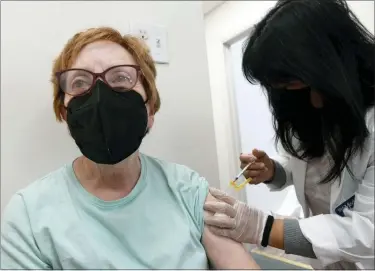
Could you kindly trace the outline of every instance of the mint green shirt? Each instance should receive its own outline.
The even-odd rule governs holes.
[[[71,164],[65,166],[30,185],[13,196],[4,213],[2,220],[1,245],[1,269],[163,269],[208,269],[208,261],[201,240],[204,226],[203,219],[203,205],[208,193],[208,184],[206,180],[185,166],[169,163],[141,154],[141,176],[135,187],[129,195],[119,200],[111,201],[104,201],[87,192],[81,185],[75,175]]]

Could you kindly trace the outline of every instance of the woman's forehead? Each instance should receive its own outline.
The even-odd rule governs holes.
[[[103,71],[108,68],[117,65],[135,65],[137,64],[131,54],[125,49],[120,45],[116,43],[108,41],[98,41],[87,45],[82,50],[78,55],[76,59],[71,68],[80,68],[89,70],[95,72],[99,72]]]

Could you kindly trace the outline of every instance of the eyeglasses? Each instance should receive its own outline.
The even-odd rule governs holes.
[[[94,73],[90,71],[83,69],[71,69],[59,72],[58,71],[55,75],[59,83],[60,88],[63,92],[72,96],[80,96],[86,94],[94,85],[98,78],[100,78],[106,83],[110,86],[116,91],[121,92],[125,92],[131,90],[136,84],[138,80],[140,72],[140,67],[135,65],[117,65],[109,68],[101,73]]]

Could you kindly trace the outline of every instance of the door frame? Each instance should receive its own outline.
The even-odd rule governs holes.
[[[228,149],[229,166],[228,171],[230,175],[229,177],[232,178],[238,174],[239,168],[239,156],[242,150],[241,141],[241,136],[239,123],[238,108],[236,100],[234,76],[232,66],[233,64],[231,52],[231,46],[237,42],[250,35],[252,28],[243,31],[223,42],[224,62],[226,78],[227,83],[226,86],[227,96],[228,125],[226,131],[227,131]],[[231,190],[231,195],[235,197],[243,202],[247,202],[246,189],[235,192]],[[222,188],[226,189],[228,186],[228,182],[226,182]]]

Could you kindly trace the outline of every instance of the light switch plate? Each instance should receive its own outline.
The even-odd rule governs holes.
[[[168,51],[167,42],[167,32],[166,27],[162,26],[142,23],[131,23],[131,34],[136,36],[144,40],[150,49],[151,50],[151,54],[153,58],[156,63],[166,64],[169,63]]]

